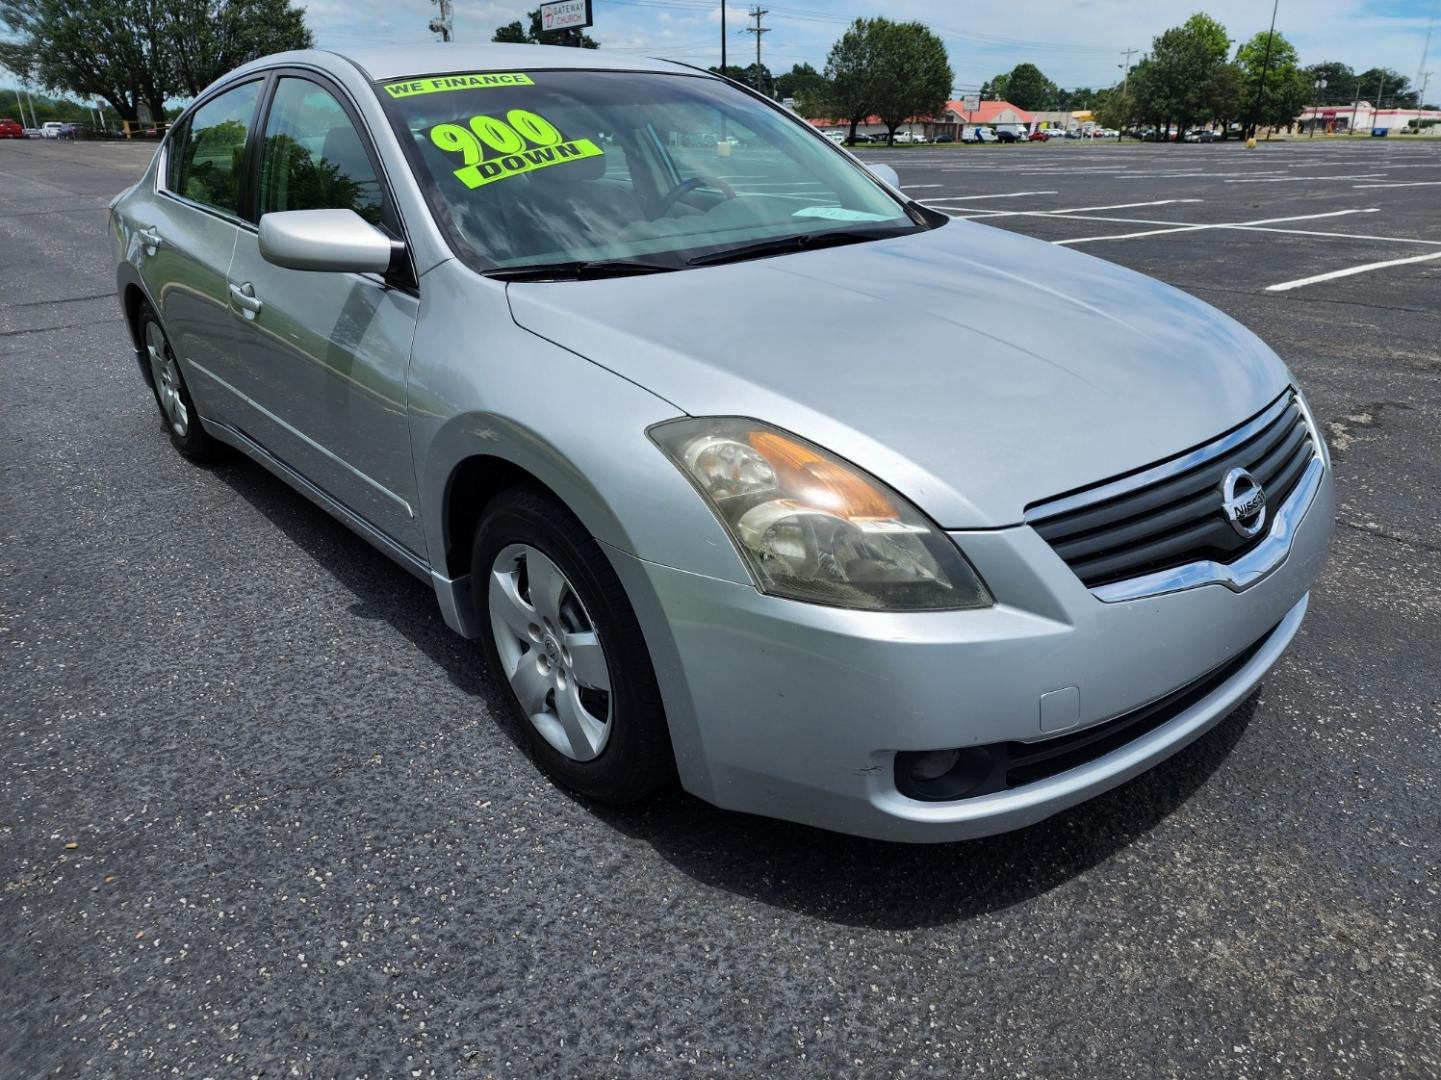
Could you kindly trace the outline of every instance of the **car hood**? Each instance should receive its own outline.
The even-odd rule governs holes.
[[[1242,325],[1185,293],[1116,265],[996,228],[956,220],[941,228],[887,240],[688,271],[593,281],[510,284],[507,293],[518,325],[602,365],[692,414],[755,417],[805,437],[856,463],[906,495],[945,529],[984,528],[1018,523],[1028,504],[1146,466],[1209,440],[1263,408],[1287,386],[1289,372],[1272,351]]]

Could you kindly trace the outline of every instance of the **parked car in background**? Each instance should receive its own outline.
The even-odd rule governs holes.
[[[966,129],[962,142],[973,143],[994,143],[999,141],[997,135],[991,128],[983,126],[977,126]]]
[[[1029,141],[1036,142],[1046,142],[1052,137],[1050,132],[1043,130],[1037,130],[1028,136]]]
[[[998,141],[1002,143],[1017,143],[1025,141],[1025,137],[1012,130],[1006,129],[1000,129],[995,132],[995,136]]]
[[[845,133],[832,131],[824,133],[825,137],[830,141],[838,145],[843,145],[845,142]]]
[[[175,451],[201,461],[224,445],[249,455],[428,585],[448,626],[477,643],[464,677],[488,677],[501,698],[474,695],[472,723],[504,700],[534,760],[562,785],[602,802],[629,802],[675,782],[715,805],[893,841],[949,841],[1021,828],[1120,785],[1183,749],[1246,701],[1298,632],[1332,535],[1334,494],[1325,441],[1287,365],[1249,329],[1189,294],[1100,258],[931,210],[899,192],[895,170],[819,149],[815,128],[718,77],[666,62],[539,45],[437,45],[288,53],[248,63],[196,96],[136,183],[111,201],[108,226],[125,337]],[[709,130],[714,117],[768,164],[760,184],[681,147],[681,133]],[[399,664],[390,690],[416,733],[455,719],[415,697]],[[1185,791],[1206,781],[1210,751],[1180,761],[1154,787]],[[167,657],[168,671],[204,703],[207,671]],[[488,761],[456,754],[456,770],[484,796]],[[268,573],[270,551],[243,551],[236,576]],[[353,688],[338,670],[329,709],[343,716]],[[903,316],[856,326],[857,301]],[[201,515],[213,476],[187,477]],[[1006,317],[1036,303],[1043,286],[1050,318]],[[1117,802],[1084,827],[1121,828]],[[1278,731],[1254,731],[1247,748],[1261,754]],[[262,665],[272,644],[240,642]]]
[[[43,123],[40,130],[43,138],[61,138],[68,139],[74,137],[76,130],[76,124],[54,121]]]
[[[1078,140],[1085,137],[1084,133],[1079,129],[1067,129],[1064,136],[1067,139]]]
[[[0,138],[25,138],[25,131],[23,125],[11,118],[0,118]]]
[[[949,144],[955,142],[955,136],[948,132],[937,135],[933,142],[936,144]]]
[[[918,132],[904,131],[896,131],[894,139],[895,143],[900,144],[924,144],[928,141],[924,134]]]

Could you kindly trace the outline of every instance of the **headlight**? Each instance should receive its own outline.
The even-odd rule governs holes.
[[[993,601],[982,581],[950,539],[898,494],[865,473],[804,440],[752,420],[740,418],[689,418],[659,424],[648,433],[694,484],[729,531],[763,592],[804,601],[857,609],[898,611],[963,609],[989,606]]]

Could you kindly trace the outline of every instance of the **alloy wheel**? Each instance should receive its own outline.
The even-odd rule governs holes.
[[[597,758],[606,746],[612,732],[612,700],[610,673],[598,632],[570,581],[549,557],[528,544],[513,544],[504,548],[495,559],[488,582],[488,607],[502,670],[531,724],[552,748],[569,759],[585,762]]]
[[[157,397],[168,422],[177,436],[183,438],[187,435],[190,424],[188,413],[181,392],[181,377],[173,355],[158,324],[151,320],[146,324],[145,345]]]

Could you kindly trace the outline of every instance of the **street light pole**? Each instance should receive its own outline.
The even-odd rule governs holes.
[[[1328,85],[1326,79],[1323,78],[1316,80],[1313,92],[1313,107],[1310,128],[1309,137],[1314,138],[1316,124],[1318,117],[1320,91],[1325,89]]]

